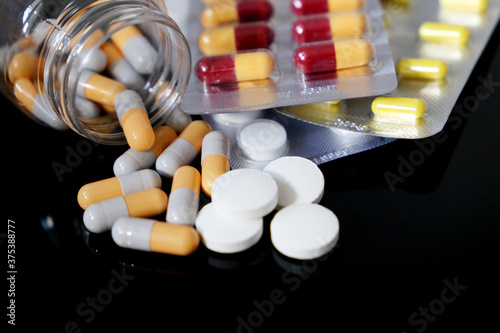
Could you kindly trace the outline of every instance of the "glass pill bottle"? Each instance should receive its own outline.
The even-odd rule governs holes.
[[[125,144],[125,138],[114,109],[114,101],[117,94],[125,89],[137,91],[143,101],[153,128],[160,126],[174,111],[186,89],[191,67],[191,57],[188,43],[177,25],[167,14],[163,1],[141,0],[0,0],[0,67],[2,74],[0,89],[20,110],[33,119],[58,130],[69,128],[81,135],[99,143],[110,144]]]

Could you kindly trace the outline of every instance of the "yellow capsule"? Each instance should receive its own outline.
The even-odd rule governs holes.
[[[440,0],[440,5],[447,8],[461,10],[471,12],[469,11],[476,12],[484,12],[488,6],[488,0]]]
[[[469,30],[466,27],[433,22],[424,22],[419,28],[419,35],[421,39],[425,41],[436,42],[452,43],[461,44],[467,44],[470,34]]]
[[[426,110],[426,105],[424,101],[418,98],[387,97],[377,97],[372,103],[371,107],[374,114],[381,120],[413,122],[422,117]]]
[[[416,59],[406,58],[400,60],[397,64],[396,68],[397,72],[400,76],[404,78],[419,79],[430,79],[435,80],[444,78],[447,74],[448,70],[448,66],[444,61],[431,59]]]
[[[273,57],[270,53],[266,52],[250,52],[246,53],[244,52],[235,55],[234,62],[236,80],[239,81],[253,80],[264,79],[268,78],[273,72],[275,67],[275,61]]]

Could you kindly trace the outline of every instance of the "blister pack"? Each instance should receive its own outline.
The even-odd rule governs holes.
[[[314,124],[356,132],[388,137],[413,139],[427,137],[438,133],[444,126],[458,98],[498,23],[500,12],[500,0],[457,1],[445,0],[410,1],[386,0],[384,4],[386,21],[388,25],[391,49],[397,65],[398,88],[383,97],[395,97],[399,99],[376,99],[372,97],[345,100],[336,105],[320,103],[279,108],[279,112]],[[477,98],[471,98],[465,107],[474,110],[477,106]],[[489,78],[478,78],[479,82],[487,82]],[[416,104],[414,99],[420,99],[420,105]],[[398,98],[411,98],[411,100],[402,100]]]
[[[236,113],[206,114],[202,115],[203,120],[210,124],[214,131],[222,131],[227,135],[231,143],[230,150],[231,169],[243,168],[262,169],[272,160],[284,156],[300,156],[309,159],[319,165],[333,160],[381,146],[391,142],[396,139],[355,133],[312,124],[285,116],[273,110],[265,110],[263,111],[252,111]]]
[[[379,95],[392,91],[397,83],[394,65],[383,20],[383,10],[378,0],[332,1],[332,8],[321,8],[315,5],[310,9],[301,6],[302,1],[276,0],[250,0],[227,1],[191,0],[184,12],[176,2],[172,8],[167,1],[168,10],[180,26],[190,45],[193,64],[193,69],[188,87],[180,106],[182,110],[190,114],[237,112],[301,104]]]

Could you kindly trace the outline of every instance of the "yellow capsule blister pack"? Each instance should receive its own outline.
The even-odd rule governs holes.
[[[499,20],[500,12],[500,0],[437,0],[421,1],[383,0],[385,19],[398,78],[398,87],[391,92],[382,96],[343,100],[334,107],[322,103],[308,104],[279,108],[278,111],[291,117],[319,125],[385,137],[413,139],[427,137],[438,133],[444,126]],[[480,77],[478,83],[486,83],[492,78]],[[477,108],[476,104],[466,106],[471,109]]]

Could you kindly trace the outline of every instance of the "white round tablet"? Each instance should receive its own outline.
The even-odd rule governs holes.
[[[274,246],[279,252],[286,256],[296,259],[304,260],[317,258],[329,252],[336,244],[338,240],[339,228],[339,223],[337,218],[332,211],[318,204],[299,204],[290,206],[284,208],[277,213],[272,220],[270,226],[271,239]]]
[[[323,195],[325,182],[323,174],[317,165],[311,161],[305,158],[293,156],[285,156],[277,159],[269,163],[263,170],[274,178],[278,185],[279,195],[278,206],[279,210],[280,208],[294,204],[305,203],[318,203],[321,199]]]
[[[212,203],[204,206],[199,212],[196,219],[195,226],[201,236],[202,243],[211,251],[222,253],[234,253],[243,251],[248,249],[259,241],[263,233],[263,218],[247,219],[239,219],[229,218],[225,215],[221,215],[214,207]]]
[[[219,123],[231,125],[240,125],[257,118],[261,116],[262,110],[256,111],[247,111],[243,112],[225,113],[213,114],[211,115],[214,120]]]
[[[282,125],[275,121],[267,119],[261,119],[252,121],[242,126],[238,132],[237,137],[237,144],[243,154],[253,160],[260,161],[266,161],[275,159],[283,155],[287,147],[287,134],[285,129]]]
[[[278,186],[275,180],[268,174],[260,170],[248,169],[234,169],[218,177],[214,182],[212,186],[212,202],[215,208],[218,212],[231,218],[244,219],[260,218],[270,213],[276,207],[278,200]]]

